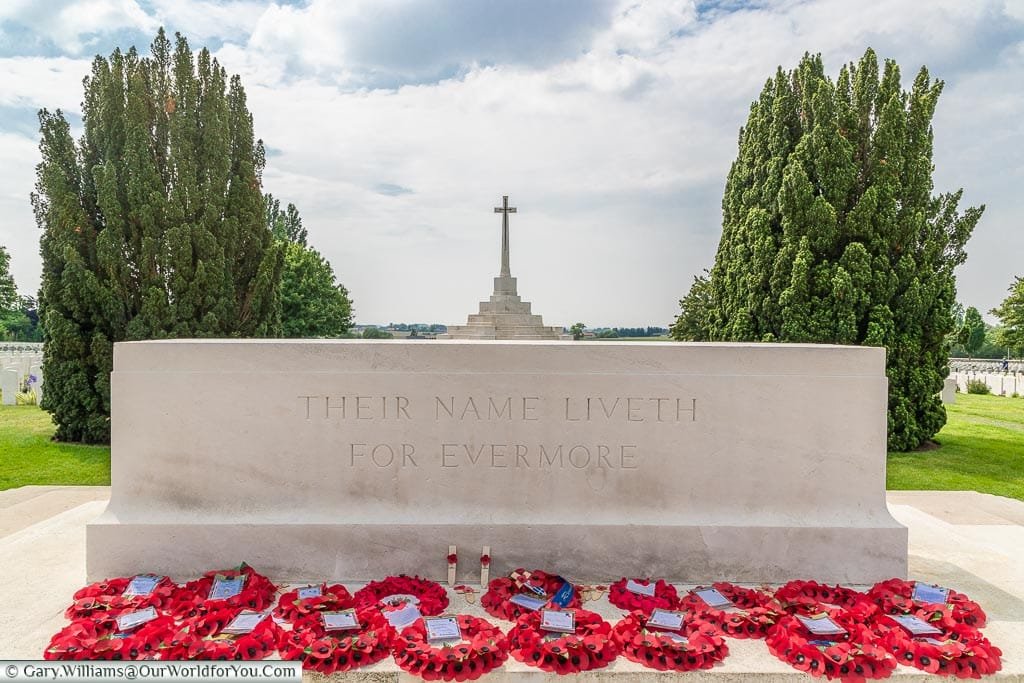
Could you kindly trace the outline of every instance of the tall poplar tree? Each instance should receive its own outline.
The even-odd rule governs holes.
[[[881,72],[874,52],[869,49],[858,63],[844,66],[835,82],[826,76],[820,56],[806,55],[793,72],[778,70],[752,105],[746,125],[740,130],[738,155],[731,168],[723,199],[723,227],[715,262],[706,281],[700,279],[681,302],[682,313],[672,331],[677,339],[854,344],[886,347],[889,385],[888,436],[890,449],[905,450],[917,447],[944,426],[946,416],[938,395],[948,368],[947,336],[954,328],[955,285],[954,268],[966,259],[964,247],[985,207],[957,211],[962,191],[933,195],[933,113],[943,86],[922,67],[908,92],[902,89],[898,64],[887,59]]]
[[[133,49],[94,59],[90,75],[84,81],[83,134],[76,145],[62,112],[40,111],[41,157],[32,202],[40,229],[43,267],[39,306],[45,329],[45,368],[47,387],[42,406],[54,415],[58,439],[101,443],[109,440],[110,387],[113,342],[176,337],[235,337],[274,336],[280,332],[279,282],[284,251],[266,227],[260,181],[265,159],[262,142],[254,139],[253,122],[239,77],[230,77],[205,48],[195,56],[180,34],[173,46],[161,28],[146,58]]]

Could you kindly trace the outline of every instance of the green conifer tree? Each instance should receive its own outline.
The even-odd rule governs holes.
[[[353,323],[352,303],[347,289],[336,280],[332,266],[320,253],[307,244],[307,234],[296,206],[290,202],[284,212],[280,208],[280,201],[268,193],[264,197],[266,224],[276,239],[284,245],[285,255],[280,286],[280,296],[282,307],[282,337],[293,338],[341,337],[347,335]]]
[[[181,35],[173,47],[161,28],[145,59],[132,50],[96,58],[84,83],[83,134],[76,146],[62,112],[40,111],[41,158],[32,200],[41,235],[43,270],[39,304],[44,327],[46,392],[42,406],[53,414],[58,439],[102,443],[109,440],[109,380],[114,342],[155,338],[276,336],[280,331],[279,284],[284,252],[265,225],[261,180],[264,158],[262,141],[256,140],[240,78],[230,77],[205,48],[196,58]]]
[[[886,347],[889,384],[889,447],[895,450],[913,449],[936,433],[946,421],[938,395],[948,368],[947,336],[954,328],[955,285],[954,268],[966,259],[964,247],[984,207],[957,210],[961,192],[932,195],[932,117],[943,85],[922,68],[909,91],[902,90],[898,65],[887,59],[880,75],[876,54],[869,49],[858,63],[845,66],[834,83],[825,74],[820,57],[806,55],[795,70],[787,74],[780,68],[764,87],[739,135],[739,151],[730,171],[723,200],[723,229],[715,261],[706,283],[699,279],[681,303],[682,313],[673,331],[677,339],[855,344]]]

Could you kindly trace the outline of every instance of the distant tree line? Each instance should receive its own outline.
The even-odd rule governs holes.
[[[591,330],[597,338],[640,338],[664,336],[668,334],[668,328],[649,326],[648,327],[598,328]]]
[[[42,342],[42,330],[40,326],[36,300],[32,297],[19,295],[14,279],[9,270],[9,255],[4,246],[0,246],[0,341]]]
[[[447,325],[434,323],[436,324],[415,323],[411,324],[403,323],[389,323],[388,328],[398,331],[415,331],[421,333],[438,334],[447,332]]]

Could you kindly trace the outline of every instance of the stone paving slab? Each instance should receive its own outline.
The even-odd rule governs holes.
[[[109,499],[110,493],[109,487],[57,487],[30,486],[1,492],[5,494],[19,492],[29,488],[28,493],[20,496],[14,495],[0,499],[0,538],[48,519],[58,514],[87,502],[99,500],[105,501]]]
[[[984,634],[1003,651],[1003,670],[993,679],[1024,682],[1024,527],[1010,520],[1024,519],[1024,503],[970,492],[895,492],[888,494],[892,514],[910,529],[910,576],[954,587],[976,599],[991,617]],[[85,526],[103,511],[109,491],[106,487],[28,487],[0,493],[0,605],[0,659],[38,659],[49,638],[66,623],[63,614],[74,591],[85,584]],[[783,682],[812,680],[771,656],[762,641],[728,639],[730,657],[711,671],[685,673],[686,681],[745,681]],[[576,682],[637,683],[662,680],[673,673],[652,671],[621,657],[604,669],[573,676]],[[358,672],[328,677],[336,681],[410,682],[418,679],[400,671],[390,658]],[[500,683],[523,680],[545,681],[559,678],[510,659],[502,668],[487,675],[485,680]],[[471,605],[461,595],[449,593],[453,610],[483,616],[478,594]],[[900,665],[892,678],[901,681],[935,681],[939,678]],[[603,599],[586,605],[611,620],[617,620],[623,612]],[[53,514],[54,502],[63,492],[64,508]],[[305,681],[325,681],[325,677],[307,672]],[[979,524],[982,513],[999,519]],[[486,617],[506,629],[512,624]]]

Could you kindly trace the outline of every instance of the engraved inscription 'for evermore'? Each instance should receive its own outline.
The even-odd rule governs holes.
[[[414,405],[408,397],[399,395],[299,395],[299,401],[305,420],[359,420],[370,421],[427,419],[439,422],[478,422],[554,420],[569,422],[643,422],[666,423],[693,422],[697,420],[697,398],[624,396],[566,396],[551,402],[537,396],[434,396],[428,404]]]

